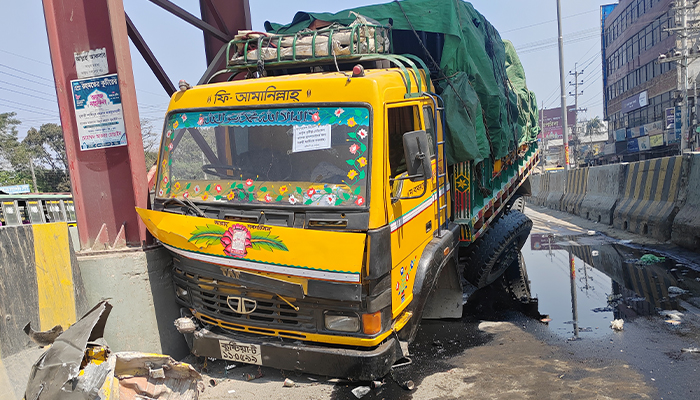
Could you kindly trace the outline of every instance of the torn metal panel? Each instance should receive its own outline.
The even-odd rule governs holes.
[[[91,399],[88,393],[79,391],[85,389],[78,385],[77,379],[80,373],[80,368],[88,342],[102,338],[104,331],[105,324],[112,307],[107,301],[103,301],[98,304],[84,316],[56,339],[53,345],[39,359],[32,368],[25,395],[25,400],[54,399]]]

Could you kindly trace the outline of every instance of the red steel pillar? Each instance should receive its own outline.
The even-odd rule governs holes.
[[[43,0],[44,11],[59,108],[64,136],[82,249],[93,248],[105,249],[109,246],[125,242],[130,246],[141,246],[150,241],[145,227],[137,216],[134,207],[146,207],[148,198],[145,162],[124,10],[122,0]],[[109,75],[117,72],[127,146],[81,150],[78,134],[78,126],[70,81],[78,78],[74,53],[105,48]]]

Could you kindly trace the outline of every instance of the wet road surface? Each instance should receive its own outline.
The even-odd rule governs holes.
[[[383,380],[383,386],[369,390],[363,399],[505,398],[613,398],[626,399],[649,398],[678,399],[700,398],[696,381],[700,364],[700,325],[700,267],[685,257],[662,251],[668,247],[658,243],[654,248],[663,252],[646,250],[654,244],[636,238],[620,240],[599,233],[591,223],[535,206],[525,213],[534,221],[534,228],[522,251],[530,282],[530,291],[537,301],[526,306],[511,303],[511,307],[484,307],[476,314],[468,312],[459,320],[423,321],[416,340],[410,348],[413,364],[397,369]],[[295,399],[356,399],[353,389],[370,385],[366,382],[355,383],[240,364],[233,367],[223,361],[207,361],[208,375],[203,399],[229,399],[261,397]],[[609,325],[615,318],[624,320],[624,329],[616,332]],[[409,392],[398,383],[412,380],[417,388]],[[283,387],[284,378],[295,380],[295,387]],[[577,297],[572,302],[572,283]]]

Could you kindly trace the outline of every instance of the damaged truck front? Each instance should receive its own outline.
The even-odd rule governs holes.
[[[462,275],[480,287],[495,281],[517,257],[530,221],[517,211],[509,211],[538,156],[531,123],[512,123],[511,141],[479,161],[447,147],[448,97],[461,97],[457,80],[447,89],[433,85],[430,68],[417,56],[391,54],[389,25],[358,17],[353,22],[287,35],[248,35],[228,44],[227,81],[184,88],[171,97],[160,150],[155,198],[152,210],[138,210],[149,230],[174,256],[173,274],[177,301],[184,307],[178,326],[196,355],[318,374],[365,380],[380,378],[405,354],[422,317],[461,317]],[[502,238],[483,238],[502,219],[513,225]],[[428,5],[424,0],[404,1],[404,5]],[[466,3],[452,7],[461,12],[471,12]],[[481,108],[476,93],[466,100]],[[485,239],[498,245],[474,246]],[[454,114],[470,113],[468,104]],[[517,108],[521,106],[519,97],[510,98]],[[424,45],[422,40],[413,38],[413,46]],[[373,17],[372,9],[361,13]]]

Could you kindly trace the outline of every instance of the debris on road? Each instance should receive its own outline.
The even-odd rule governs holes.
[[[611,326],[612,329],[616,331],[622,331],[624,328],[624,320],[620,319],[616,319],[610,322]]]
[[[135,352],[120,352],[111,354],[103,336],[106,322],[112,307],[107,301],[102,301],[68,329],[56,338],[52,346],[42,354],[32,368],[25,393],[27,399],[42,399],[67,398],[78,400],[113,400],[138,398],[180,400],[194,400],[198,398],[202,383],[202,376],[189,364],[177,362],[167,355],[151,354]]]
[[[295,382],[292,380],[288,378],[286,378],[283,383],[283,387],[293,387],[295,386]]]
[[[658,257],[652,254],[644,254],[637,262],[637,264],[642,265],[649,265],[663,262],[667,259],[664,257]]]
[[[683,295],[688,293],[688,291],[683,289],[676,286],[669,286],[668,288],[668,292],[670,296],[678,296]]]
[[[30,339],[41,347],[45,347],[50,345],[54,342],[57,337],[63,333],[63,328],[60,324],[55,326],[51,329],[46,331],[36,331],[31,328],[31,322],[28,322],[23,329]]]
[[[358,386],[351,391],[358,399],[363,397],[364,396],[370,391],[370,387],[366,386]]]
[[[693,353],[700,353],[700,348],[696,347],[692,347],[688,348],[684,348],[680,351],[682,352]]]

